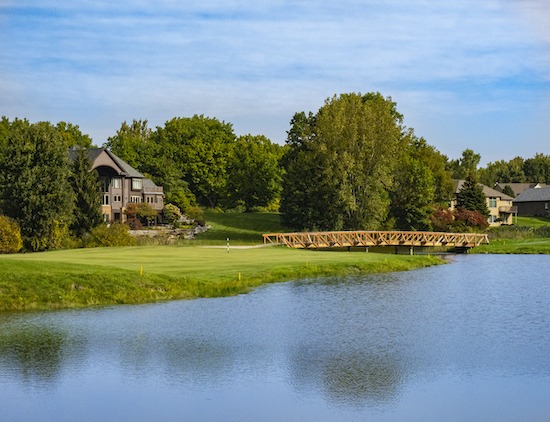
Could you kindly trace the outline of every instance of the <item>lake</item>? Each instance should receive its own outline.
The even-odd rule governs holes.
[[[465,255],[452,257],[450,264],[408,272],[340,278],[310,279],[264,286],[249,294],[235,297],[72,311],[0,314],[0,421],[410,421],[549,421],[550,413],[550,255]]]

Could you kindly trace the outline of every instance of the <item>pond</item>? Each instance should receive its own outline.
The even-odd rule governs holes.
[[[245,296],[73,311],[15,314],[0,314],[0,419],[8,421],[167,421],[178,420],[203,421],[397,421],[443,420],[448,421],[547,421],[550,415],[550,256],[524,256],[470,255],[453,257],[451,264],[403,273],[305,280],[264,286]]]

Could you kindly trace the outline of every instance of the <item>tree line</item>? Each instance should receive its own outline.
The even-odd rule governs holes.
[[[471,205],[471,199],[461,202],[461,208],[478,214],[458,213],[450,215],[447,210],[454,188],[453,179],[469,179],[464,188],[474,190],[463,197],[482,201],[477,181],[492,187],[496,182],[550,182],[550,157],[540,154],[528,159],[517,157],[509,161],[497,161],[479,169],[480,156],[468,148],[459,159],[449,159],[403,124],[403,118],[392,99],[376,92],[341,94],[328,98],[317,112],[298,112],[292,117],[285,145],[278,145],[262,135],[236,136],[230,123],[201,115],[174,118],[155,128],[149,128],[147,120],[126,121],[103,145],[129,164],[164,188],[166,202],[184,211],[196,206],[241,211],[269,210],[280,211],[285,226],[297,230],[401,229],[406,230],[455,229],[459,220],[462,229],[478,224],[486,209],[481,204]],[[48,122],[31,123],[24,119],[10,120],[4,117],[0,122],[0,214],[9,217],[20,225],[23,242],[26,250],[46,250],[60,247],[61,239],[71,236],[82,237],[100,222],[98,184],[83,153],[69,163],[67,151],[71,146],[92,147],[92,140],[75,125],[63,122],[54,125]]]

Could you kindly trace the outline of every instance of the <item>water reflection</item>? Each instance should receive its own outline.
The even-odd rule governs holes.
[[[66,337],[63,333],[54,329],[30,329],[21,331],[0,333],[0,367],[8,371],[11,375],[15,376],[25,383],[32,384],[47,384],[56,381],[65,363],[64,355],[67,342]]]
[[[53,411],[46,419],[54,419],[55,409],[74,400],[94,415],[94,401],[86,397],[116,397],[117,415],[140,417],[140,411],[155,409],[160,402],[169,416],[174,409],[185,410],[192,420],[208,419],[203,409],[224,404],[241,412],[225,420],[256,419],[266,405],[274,411],[272,420],[283,420],[283,409],[290,408],[286,416],[299,412],[305,419],[319,420],[319,415],[333,414],[330,420],[355,419],[372,411],[387,414],[415,402],[428,409],[436,405],[428,391],[446,399],[459,397],[478,383],[487,386],[468,397],[485,403],[499,416],[518,415],[513,404],[529,409],[550,411],[547,401],[533,402],[533,398],[550,393],[550,290],[546,281],[537,275],[550,273],[550,257],[462,257],[455,264],[406,273],[300,282],[267,286],[248,295],[229,298],[81,311],[0,315],[0,402],[7,408],[22,396],[43,404],[46,395]],[[495,391],[509,396],[499,409],[493,403]],[[14,403],[11,414],[20,414]],[[44,410],[37,406],[36,415]]]
[[[321,390],[328,400],[336,404],[351,405],[357,407],[378,407],[387,405],[398,399],[404,382],[406,367],[394,356],[385,354],[375,355],[357,351],[344,351],[334,354],[327,351],[304,348],[295,351],[290,357],[291,367],[291,374],[293,382],[297,389],[312,388]]]

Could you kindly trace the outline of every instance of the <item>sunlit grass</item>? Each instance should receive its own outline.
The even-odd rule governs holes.
[[[4,256],[0,256],[0,310],[65,308],[130,303],[142,303],[163,300],[223,296],[243,293],[264,283],[324,275],[400,271],[436,264],[442,262],[436,258],[428,256],[401,256],[355,252],[320,252],[273,247],[244,249],[231,249],[228,253],[225,248],[157,246],[153,247],[125,247],[84,249]]]

